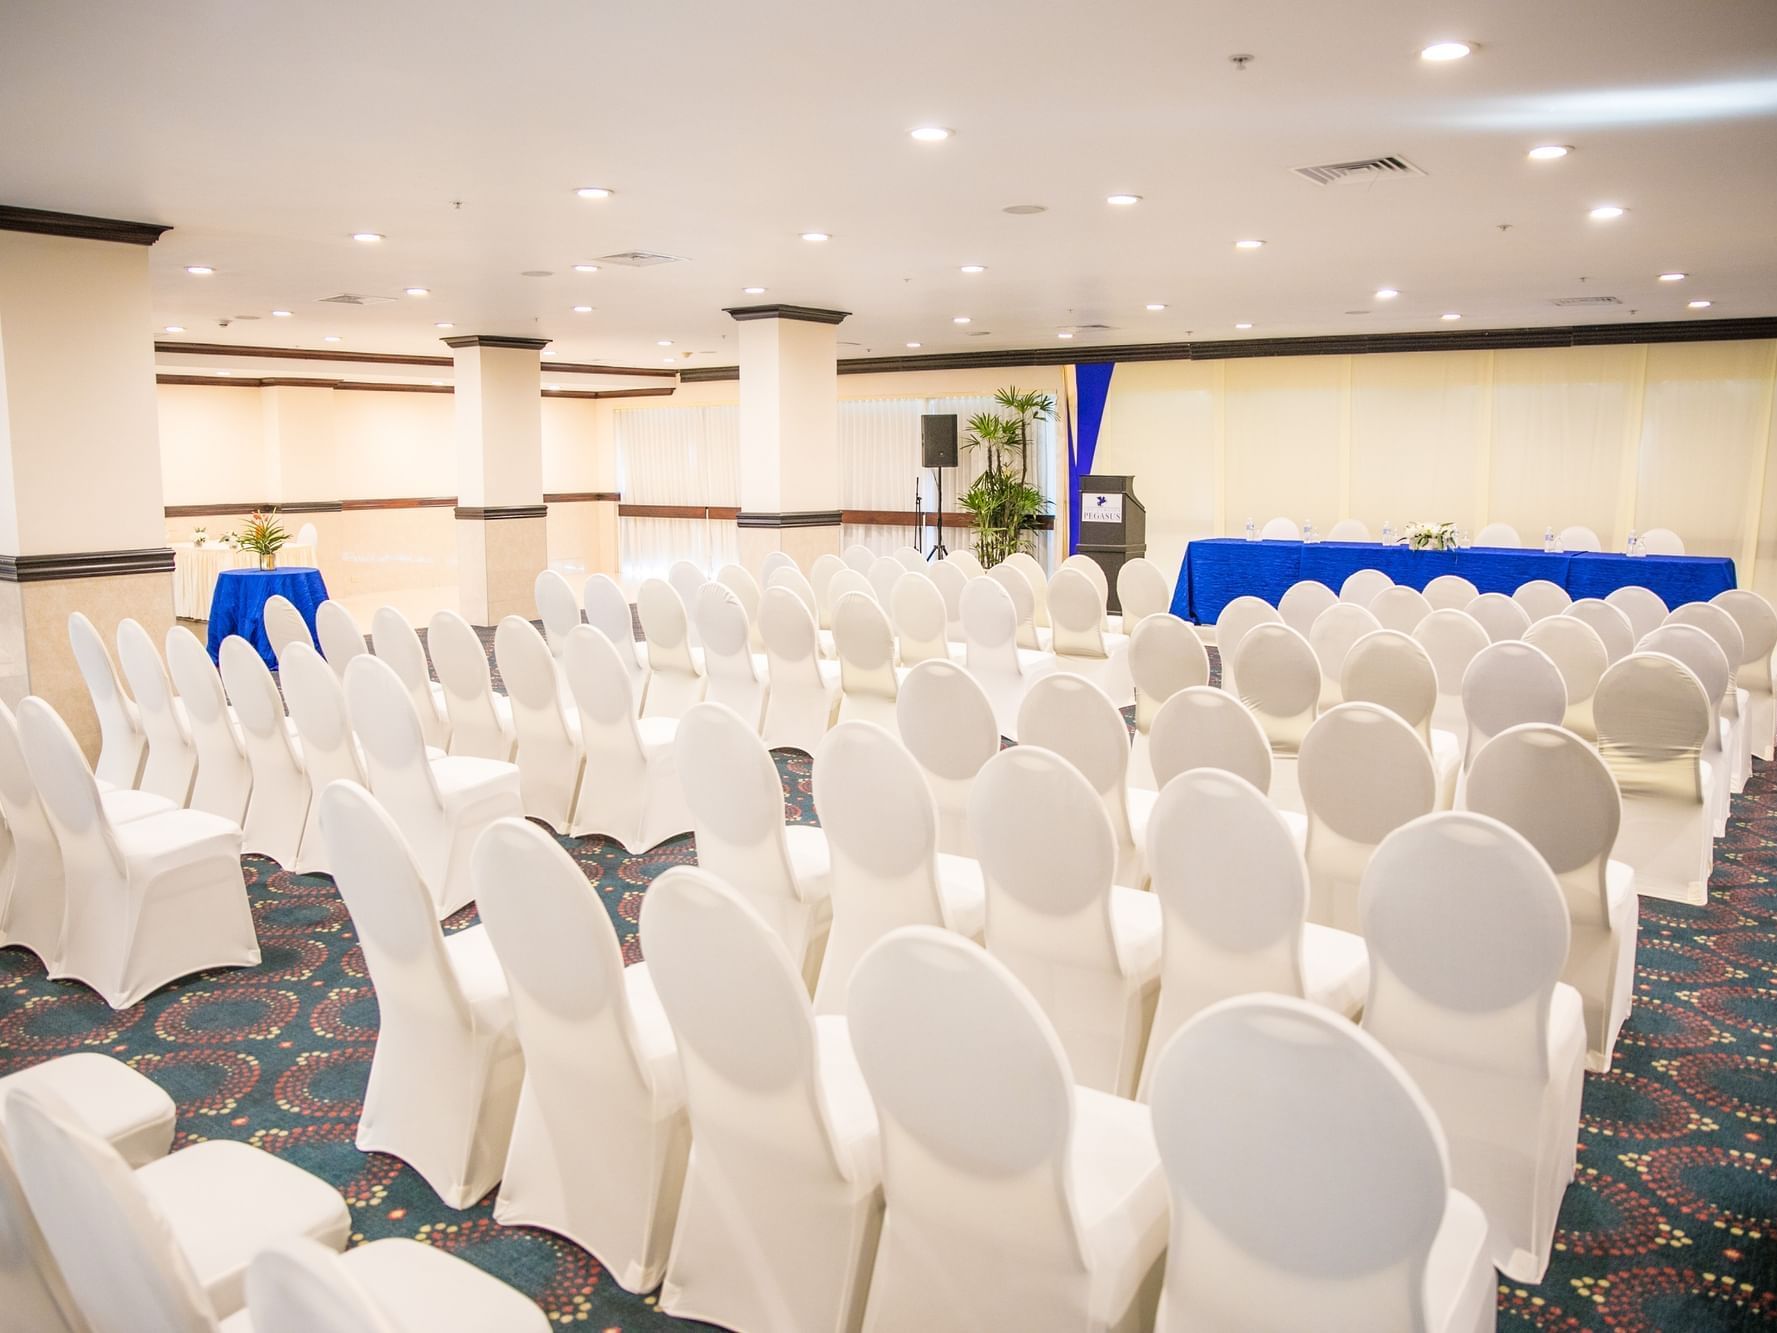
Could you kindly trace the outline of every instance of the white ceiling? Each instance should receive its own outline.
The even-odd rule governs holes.
[[[721,307],[761,301],[842,307],[842,356],[1052,345],[1059,330],[1092,323],[1071,345],[1450,328],[1439,315],[1460,311],[1464,328],[1777,314],[1777,5],[1770,0],[1467,0],[1104,0],[1100,2],[911,0],[884,6],[763,0],[622,6],[590,0],[311,0],[282,6],[225,0],[8,0],[0,9],[0,203],[174,224],[151,253],[156,321],[198,341],[435,354],[444,331],[548,336],[563,360],[654,366],[732,364],[736,332]],[[1315,187],[1290,167],[1399,153],[1428,175],[1357,188]],[[684,257],[684,263],[577,275],[571,265],[636,247]],[[1434,66],[1416,52],[1442,37],[1477,43],[1469,59]],[[358,310],[316,303],[345,290],[401,298]],[[1571,311],[1550,300],[1585,294],[1621,297],[1620,309]],[[1576,146],[1564,161],[1531,163],[1524,151],[1548,141]],[[922,146],[906,132],[925,123],[955,128],[949,143]],[[1586,217],[1601,202],[1631,210],[1614,223]],[[616,191],[601,203],[574,197],[582,184]],[[1135,209],[1105,204],[1119,190],[1144,196]],[[373,247],[348,239],[358,229],[387,234]],[[1028,202],[1048,211],[1020,218],[1001,210]]]

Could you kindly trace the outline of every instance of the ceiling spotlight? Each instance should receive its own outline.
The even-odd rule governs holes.
[[[1663,282],[1674,282],[1684,280],[1688,275],[1682,272],[1667,272],[1659,275],[1659,280]]]
[[[434,379],[429,382],[434,386],[443,386],[446,382],[441,379]]]
[[[676,364],[676,358],[668,356],[662,358],[663,363],[670,365]]]
[[[1462,59],[1471,54],[1473,48],[1469,43],[1458,41],[1441,41],[1429,45],[1421,50],[1420,55],[1423,60],[1436,63],[1447,62]]]
[[[756,295],[765,294],[767,288],[760,286],[750,286],[743,289],[743,293],[749,295]]]
[[[966,325],[971,322],[971,318],[967,316],[955,316],[952,322],[957,325]]]
[[[610,197],[614,192],[608,188],[590,186],[577,188],[575,192],[577,196],[583,199],[598,200]]]
[[[985,266],[976,264],[961,265],[960,272],[964,274],[978,274],[986,271]]]
[[[1445,321],[1456,321],[1461,319],[1461,314],[1454,312],[1446,312],[1440,318]]]
[[[1242,322],[1236,324],[1234,327],[1238,330],[1249,330],[1254,326],[1249,322]]]
[[[669,347],[673,345],[673,340],[669,339],[659,339],[656,346]]]
[[[1601,205],[1591,209],[1588,216],[1595,220],[1611,220],[1622,216],[1626,211],[1623,207],[1615,205]]]
[[[360,232],[352,234],[351,239],[363,243],[376,243],[381,241],[386,238],[382,234],[370,232]]]
[[[1264,246],[1265,242],[1260,239],[1242,239],[1235,242],[1235,248],[1247,250],[1255,250]]]
[[[163,331],[170,334],[174,334],[183,333],[185,330],[184,326],[172,325],[165,326]]]
[[[441,329],[449,329],[454,328],[454,323],[441,321],[435,323],[434,327]]]
[[[1056,336],[1060,339],[1071,339],[1075,336],[1073,332],[1069,331],[1059,331]]]
[[[1148,303],[1144,308],[1150,312],[1156,312],[1163,311],[1168,307],[1163,303]]]
[[[910,341],[905,344],[905,347],[909,349],[918,349],[922,347],[922,343],[915,341]]]
[[[551,383],[543,385],[546,391],[557,391],[562,387],[558,384]]]
[[[405,295],[412,297],[425,297],[430,295],[429,289],[422,287],[410,287],[405,289]]]
[[[1555,160],[1566,156],[1572,151],[1571,146],[1553,144],[1534,147],[1528,151],[1527,156],[1533,160]]]
[[[599,271],[598,266],[593,264],[574,264],[573,271],[581,273],[593,273]]]
[[[337,342],[341,341],[341,336],[329,334],[324,336],[323,340],[327,342]]]
[[[236,373],[232,370],[226,369],[219,369],[212,372],[215,376],[224,377],[231,377]]]
[[[1133,194],[1114,194],[1107,196],[1106,202],[1111,205],[1124,207],[1136,205],[1141,201],[1141,196]]]
[[[830,234],[818,231],[805,232],[801,234],[801,239],[808,242],[824,242],[830,239]]]
[[[1386,287],[1377,289],[1373,294],[1374,298],[1380,300],[1388,300],[1396,298],[1399,294],[1398,290]]]
[[[542,350],[541,355],[547,357],[553,357],[557,355],[557,351],[552,348],[547,348]]]
[[[1699,299],[1688,302],[1688,308],[1695,309],[1701,309],[1708,308],[1712,305],[1712,301],[1705,299]]]
[[[186,267],[185,271],[190,275],[197,276],[208,276],[214,274],[214,268],[204,265],[193,265]]]
[[[580,314],[591,313],[593,308],[588,305],[577,305],[571,308],[574,313]]]
[[[277,309],[270,312],[273,317],[291,317],[292,312],[288,310]]]
[[[932,143],[946,141],[954,132],[947,128],[934,126],[918,127],[910,131],[910,137],[919,142]]]

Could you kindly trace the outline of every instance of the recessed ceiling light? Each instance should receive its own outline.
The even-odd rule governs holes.
[[[801,239],[808,242],[824,242],[830,239],[830,234],[824,232],[814,231],[801,233]]]
[[[1442,41],[1428,45],[1420,51],[1421,59],[1431,62],[1446,62],[1462,59],[1471,54],[1473,48],[1469,43],[1458,41]]]
[[[341,337],[338,335],[333,335],[324,335],[323,340],[327,342],[337,342],[341,341]]]
[[[214,273],[214,268],[204,265],[193,265],[186,267],[185,271],[190,275],[197,276],[208,276]]]
[[[915,341],[910,341],[905,344],[905,347],[909,349],[918,349],[922,347],[922,343]]]
[[[351,239],[363,243],[376,243],[381,241],[385,238],[383,234],[368,232],[352,233]]]
[[[1028,216],[1040,214],[1046,212],[1046,206],[1031,204],[1020,204],[1003,207],[1002,211],[1008,214],[1018,216]]]
[[[669,339],[659,339],[656,346],[669,347],[673,345],[673,340]]]
[[[1611,220],[1622,216],[1626,210],[1620,206],[1607,204],[1595,207],[1590,210],[1589,215],[1593,220]]]
[[[1668,272],[1659,275],[1659,280],[1663,282],[1674,282],[1684,280],[1688,275],[1682,272]]]
[[[434,379],[429,382],[434,386],[443,386],[446,382],[441,379]]]
[[[1533,160],[1554,160],[1567,156],[1572,150],[1570,146],[1555,144],[1535,146],[1527,152],[1527,156]]]
[[[743,293],[749,295],[756,295],[765,294],[767,288],[758,286],[743,287]]]
[[[1264,246],[1265,242],[1260,239],[1242,239],[1235,242],[1235,248],[1250,250],[1255,250]]]
[[[234,371],[226,369],[220,369],[212,372],[215,376],[228,377],[234,375]]]
[[[977,264],[969,264],[961,266],[960,271],[964,274],[978,274],[986,271],[985,266]]]
[[[1460,320],[1461,314],[1454,312],[1446,312],[1440,318],[1445,321],[1453,321]]]
[[[971,318],[967,316],[955,316],[952,322],[957,325],[966,325],[971,322]]]
[[[914,140],[927,143],[942,142],[951,137],[953,133],[950,129],[936,126],[926,126],[913,129],[909,133]]]
[[[576,188],[575,194],[582,199],[604,199],[610,197],[614,192],[608,188],[602,187],[589,186]]]
[[[1695,309],[1701,309],[1708,308],[1712,305],[1712,301],[1705,299],[1699,299],[1688,302],[1688,308]]]
[[[558,384],[551,383],[543,385],[546,391],[557,391],[562,387]]]
[[[1070,339],[1074,337],[1074,333],[1066,330],[1057,332],[1057,337],[1060,339]]]
[[[553,357],[557,355],[557,351],[552,348],[542,349],[541,355],[547,357]]]
[[[425,297],[430,295],[429,289],[422,287],[410,287],[405,289],[405,294],[410,297]]]
[[[598,266],[593,264],[574,264],[573,271],[581,273],[593,273],[599,271]]]
[[[1107,195],[1107,203],[1114,206],[1132,206],[1138,204],[1141,200],[1141,196],[1133,194],[1119,194]]]
[[[454,324],[446,321],[435,322],[434,328],[447,329],[454,328]]]
[[[1144,308],[1150,312],[1156,312],[1163,311],[1168,307],[1163,303],[1148,303]]]
[[[1373,294],[1375,299],[1384,300],[1388,300],[1396,298],[1399,294],[1398,290],[1386,287],[1377,289]]]
[[[273,317],[291,317],[293,312],[286,310],[278,309],[270,312]]]
[[[1238,330],[1249,330],[1254,326],[1249,322],[1242,322],[1236,324],[1234,327]]]
[[[574,313],[580,314],[591,313],[593,308],[588,305],[577,305],[571,308]]]
[[[670,365],[676,364],[676,359],[670,356],[662,358],[663,363]]]
[[[172,325],[164,327],[164,332],[171,334],[183,333],[185,330],[184,326]]]

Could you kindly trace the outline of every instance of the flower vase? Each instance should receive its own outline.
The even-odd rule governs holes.
[[[259,556],[258,567],[263,572],[275,571],[277,565],[277,557],[275,552],[262,552]]]

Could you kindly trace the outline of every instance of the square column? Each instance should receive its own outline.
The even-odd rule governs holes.
[[[457,537],[462,615],[472,624],[492,626],[510,614],[536,619],[534,580],[547,565],[546,507],[543,501],[540,366],[540,353],[548,339],[478,335],[444,339],[455,355],[455,404],[458,476]]]
[[[168,227],[0,205],[0,696],[13,705],[27,692],[42,696],[57,709],[91,755],[98,745],[97,721],[72,655],[67,629],[69,612],[83,610],[113,647],[118,622],[135,617],[158,643],[172,624],[172,550],[167,546],[158,436],[148,249]]]
[[[742,565],[755,570],[770,550],[785,550],[806,569],[820,553],[839,553],[841,516],[837,464],[837,327],[849,312],[789,305],[736,307],[726,310],[739,324],[741,475],[740,479],[739,552]]]

